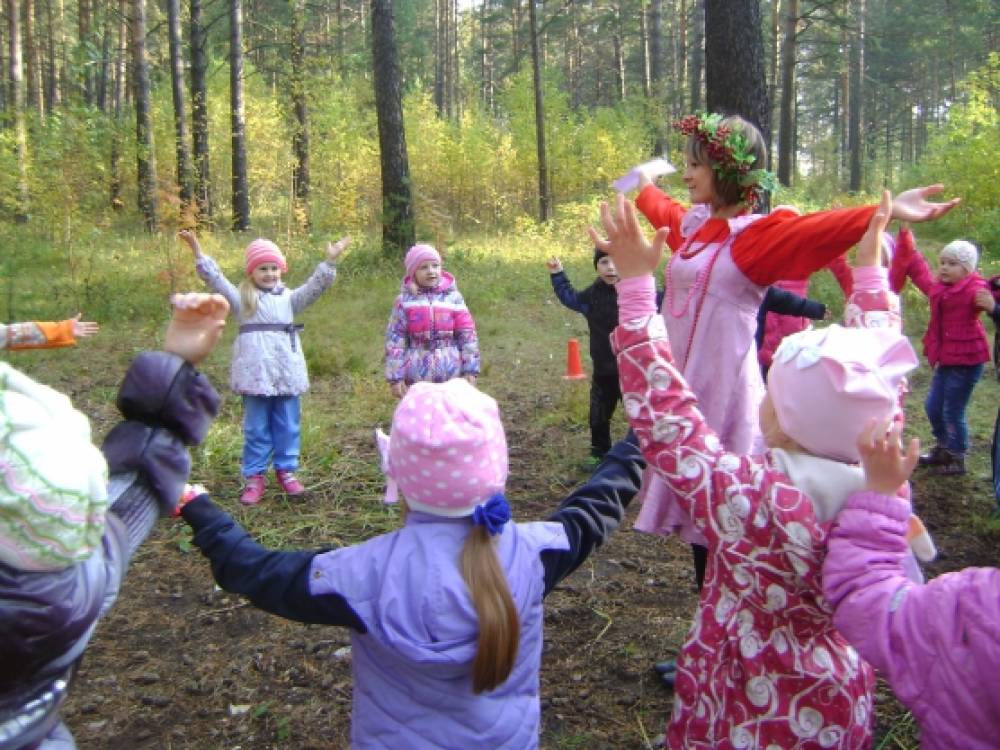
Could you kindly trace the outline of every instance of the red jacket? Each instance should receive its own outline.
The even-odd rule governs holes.
[[[990,361],[989,343],[980,316],[981,310],[975,304],[975,295],[978,290],[987,288],[986,281],[975,271],[960,281],[950,285],[943,284],[933,274],[924,256],[914,249],[908,267],[908,274],[916,286],[930,299],[930,319],[923,339],[924,353],[930,365],[976,365]]]

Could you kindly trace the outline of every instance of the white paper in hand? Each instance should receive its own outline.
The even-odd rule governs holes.
[[[638,187],[639,184],[640,172],[644,171],[651,179],[676,172],[676,169],[667,159],[660,157],[639,165],[612,183],[613,187],[619,192],[627,192]]]

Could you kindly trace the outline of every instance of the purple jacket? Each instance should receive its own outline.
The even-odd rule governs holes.
[[[907,500],[864,492],[853,495],[841,511],[830,534],[823,572],[824,593],[835,611],[834,624],[866,660],[882,673],[899,699],[909,708],[921,726],[921,748],[927,749],[984,750],[997,747],[1000,736],[1000,592],[1000,568],[970,568],[940,576],[921,586],[908,580],[900,564],[908,549],[905,535],[911,508]]]
[[[542,599],[604,542],[617,527],[637,491],[644,462],[632,433],[609,451],[592,477],[568,495],[544,523],[509,523],[497,538],[497,551],[519,613],[521,627],[519,653],[509,679],[492,691],[474,696],[470,677],[478,633],[476,614],[458,565],[459,553],[472,522],[468,519],[445,519],[411,511],[403,528],[352,547],[318,553],[313,550],[270,550],[256,543],[232,518],[203,495],[184,506],[182,514],[195,531],[194,542],[211,562],[214,578],[225,590],[246,595],[259,608],[297,621],[350,627],[353,647],[354,699],[351,746],[356,749],[504,748],[530,750],[539,744],[539,678],[542,638]]]
[[[471,666],[477,649],[478,619],[457,561],[472,523],[469,518],[447,519],[411,511],[403,528],[356,546],[339,549],[314,558],[310,586],[313,595],[341,593],[366,626],[368,633],[352,631],[354,695],[352,718],[352,748],[507,748],[514,750],[537,747],[540,726],[539,677],[542,643],[544,573],[539,554],[544,550],[570,547],[562,525],[555,523],[509,524],[498,538],[497,550],[520,620],[520,646],[510,678],[492,691],[476,695],[471,691]]]

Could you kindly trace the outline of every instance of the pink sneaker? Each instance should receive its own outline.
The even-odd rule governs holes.
[[[286,470],[276,469],[276,476],[278,484],[285,493],[291,496],[297,496],[305,493],[305,488],[297,478],[292,470]]]
[[[262,498],[265,488],[266,480],[264,475],[252,475],[245,478],[245,485],[240,500],[242,504],[250,506],[258,504]]]

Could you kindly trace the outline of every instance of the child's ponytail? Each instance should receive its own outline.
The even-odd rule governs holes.
[[[240,296],[240,317],[244,320],[251,318],[256,314],[259,295],[259,289],[248,276],[240,284],[238,289]]]
[[[473,666],[473,691],[477,694],[494,689],[508,678],[515,662],[519,646],[520,626],[517,611],[488,530],[483,526],[474,524],[462,549],[460,561],[462,575],[470,591],[479,621],[479,631],[476,656]]]

